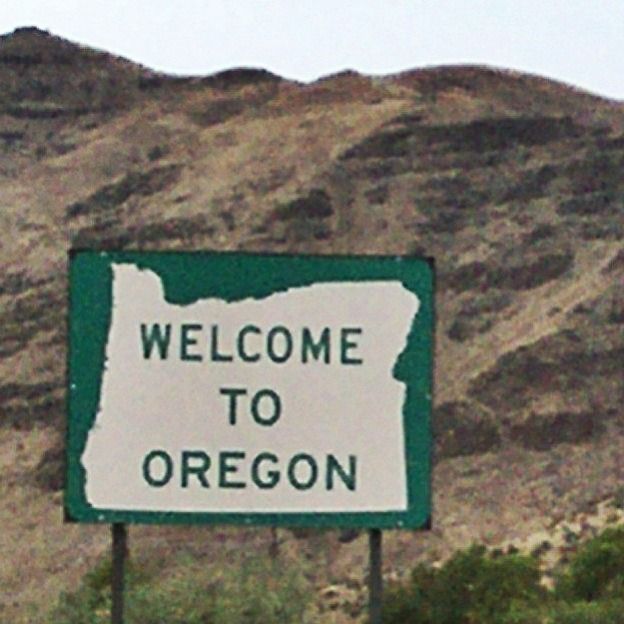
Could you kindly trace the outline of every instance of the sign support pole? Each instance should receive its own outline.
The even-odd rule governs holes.
[[[382,531],[379,529],[370,529],[369,534],[369,608],[370,624],[381,624],[382,598],[383,587],[382,572]]]
[[[112,573],[111,584],[112,596],[111,619],[111,624],[123,624],[124,573],[125,561],[127,550],[127,532],[126,525],[121,523],[114,523],[112,526]]]

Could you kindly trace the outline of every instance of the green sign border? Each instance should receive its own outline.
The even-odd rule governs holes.
[[[430,417],[431,410],[434,331],[434,260],[404,256],[320,256],[257,254],[237,252],[157,252],[74,250],[69,253],[68,410],[65,512],[67,521],[103,523],[149,523],[266,525],[300,527],[431,528],[431,446]],[[108,333],[111,320],[112,263],[129,263],[156,272],[162,279],[166,300],[173,304],[188,304],[202,298],[217,297],[231,302],[250,297],[261,298],[290,288],[337,281],[397,280],[420,298],[420,308],[413,320],[406,347],[394,365],[393,376],[407,385],[403,410],[408,491],[408,510],[381,512],[305,512],[287,513],[203,512],[164,512],[105,509],[91,507],[85,496],[86,475],[80,461],[88,435],[97,414]]]

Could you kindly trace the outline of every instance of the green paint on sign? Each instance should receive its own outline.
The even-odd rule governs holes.
[[[81,251],[70,254],[69,333],[69,415],[65,504],[69,516],[77,521],[98,522],[266,524],[287,526],[368,527],[427,527],[430,517],[430,424],[434,305],[433,272],[430,261],[406,257],[329,257],[258,255],[237,253],[132,252]],[[158,276],[166,303],[184,308],[208,298],[230,303],[263,299],[295,289],[322,284],[351,284],[395,282],[418,297],[420,308],[413,318],[404,345],[392,367],[392,377],[403,384],[402,424],[407,493],[405,509],[350,511],[351,500],[361,491],[368,458],[358,453],[336,451],[328,429],[327,452],[321,456],[312,451],[284,454],[277,445],[250,454],[242,443],[238,449],[201,448],[210,441],[202,439],[185,451],[167,450],[166,440],[148,446],[132,467],[116,465],[116,448],[110,448],[111,470],[135,471],[148,490],[158,492],[173,488],[211,493],[224,489],[239,497],[253,491],[271,495],[284,486],[296,491],[301,500],[319,490],[339,497],[338,511],[310,509],[303,511],[190,511],[94,506],[89,502],[84,453],[101,405],[102,384],[107,366],[107,348],[113,315],[113,266],[129,265]],[[347,368],[355,375],[369,364],[365,350],[368,329],[358,321],[331,328],[321,317],[316,326],[278,319],[268,327],[252,317],[243,320],[234,334],[223,331],[218,322],[205,324],[192,317],[177,321],[167,318],[142,318],[136,325],[136,349],[145,367],[171,366],[176,362],[187,362],[188,370],[204,373],[209,384],[212,370],[245,365],[251,372],[266,364],[273,366],[276,382],[270,388],[254,387],[243,378],[214,387],[223,409],[221,416],[233,431],[242,427],[276,436],[293,411],[293,403],[284,401],[279,388],[280,373],[290,366],[303,365],[313,370]],[[388,414],[378,414],[379,424],[367,420],[363,427],[383,426]],[[181,426],[172,413],[172,428]],[[375,379],[368,384],[374,394]]]

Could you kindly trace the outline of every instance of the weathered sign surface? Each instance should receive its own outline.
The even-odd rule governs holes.
[[[69,517],[81,521],[128,522],[214,522],[317,526],[422,527],[430,516],[430,413],[433,310],[433,277],[430,264],[423,259],[388,257],[325,257],[163,252],[73,252],[70,261],[70,323],[68,464],[66,506]]]

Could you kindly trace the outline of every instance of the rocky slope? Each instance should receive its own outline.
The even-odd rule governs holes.
[[[436,257],[437,295],[434,528],[429,534],[391,533],[387,540],[388,566],[401,570],[423,555],[435,558],[476,538],[494,545],[526,539],[613,496],[624,476],[620,449],[624,440],[624,294],[624,106],[538,77],[481,67],[439,67],[375,79],[347,72],[302,86],[260,70],[233,70],[205,78],[172,78],[31,28],[0,37],[0,264],[0,463],[2,474],[0,513],[5,529],[0,537],[2,602],[7,613],[23,613],[22,605],[69,586],[107,542],[104,529],[60,525],[65,367],[65,313],[67,253],[71,247],[163,249],[233,249],[315,253],[416,254]],[[343,547],[332,566],[335,576],[363,566],[365,543],[358,540]],[[170,544],[182,529],[136,529],[136,540],[147,549]],[[201,543],[206,533],[187,531],[184,545]],[[26,582],[18,574],[27,559],[32,569]]]

